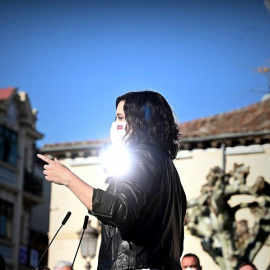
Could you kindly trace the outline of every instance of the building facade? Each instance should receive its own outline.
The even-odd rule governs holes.
[[[210,169],[216,166],[222,167],[224,171],[230,171],[235,163],[243,163],[251,168],[247,181],[247,185],[252,185],[258,176],[263,176],[270,183],[270,99],[267,97],[258,103],[233,111],[184,123],[181,126],[183,136],[182,140],[183,146],[174,162],[181,178],[188,200],[195,198],[200,194],[201,187],[206,183],[206,177]],[[52,185],[49,239],[53,237],[66,213],[71,210],[72,214],[69,222],[59,234],[49,252],[49,266],[52,267],[59,260],[73,260],[79,241],[80,234],[78,234],[82,227],[84,216],[87,215],[87,210],[71,192],[62,186]],[[106,139],[98,141],[88,141],[58,144],[52,144],[44,145],[40,151],[48,156],[56,157],[86,182],[97,188],[106,188],[106,175],[99,162],[99,153],[107,143]],[[186,231],[184,246],[184,253],[195,253],[199,256],[204,269],[220,269],[211,258],[201,247],[200,240]],[[257,255],[254,262],[260,270],[266,270],[270,262],[270,247],[265,245]],[[86,260],[79,254],[76,260],[75,269],[83,269]],[[99,224],[94,217],[90,217],[92,226],[99,231]],[[97,255],[91,262],[93,270],[97,265]],[[239,215],[247,217],[251,213],[243,213]],[[99,242],[96,249],[98,255]]]
[[[35,158],[36,154],[36,149],[35,142],[44,136],[36,130],[37,111],[31,108],[30,100],[25,92],[19,91],[13,87],[0,89],[0,253],[4,258],[6,262],[6,269],[11,270],[21,270],[36,266],[41,253],[46,249],[48,242],[47,232],[48,232],[49,213],[50,187],[43,179],[42,172],[42,164]]]

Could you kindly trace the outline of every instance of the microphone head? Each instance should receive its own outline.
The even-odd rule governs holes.
[[[68,212],[62,222],[62,225],[65,225],[67,221],[71,215],[71,212]]]
[[[85,230],[87,227],[88,222],[89,218],[88,214],[87,216],[86,214],[83,226],[83,230]]]

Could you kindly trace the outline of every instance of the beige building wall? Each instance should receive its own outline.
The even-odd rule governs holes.
[[[52,269],[57,262],[61,260],[73,261],[79,242],[80,234],[78,234],[83,226],[85,215],[88,215],[88,211],[84,205],[77,199],[73,193],[63,186],[53,184],[51,190],[51,208],[50,217],[49,240],[51,240],[61,224],[63,219],[68,211],[72,213],[69,219],[60,231],[49,249],[49,255],[48,266]],[[107,185],[105,183],[106,175],[102,168],[97,163],[97,159],[89,158],[77,158],[73,159],[59,160],[67,166],[82,179],[89,184],[97,188],[106,189]],[[85,259],[81,256],[81,252],[79,249],[74,265],[74,269],[84,269],[85,265]],[[96,218],[90,215],[89,215],[91,222],[91,226],[99,230],[101,229]],[[97,256],[91,261],[92,269],[97,269]],[[97,245],[97,254],[100,246],[100,238]]]
[[[222,149],[214,149],[183,151],[177,156],[181,158],[174,161],[180,175],[182,183],[187,195],[187,200],[197,198],[200,194],[200,190],[202,185],[206,184],[206,176],[211,168],[218,166],[222,168]],[[266,181],[270,182],[270,147],[269,143],[264,145],[258,145],[235,147],[226,149],[226,173],[233,169],[233,164],[236,163],[240,164],[243,163],[247,166],[250,166],[250,173],[247,179],[247,185],[250,186],[254,184],[258,176],[264,176]],[[193,236],[186,230],[184,245],[184,250],[183,255],[186,253],[194,253],[198,255],[204,269],[216,270],[221,269],[214,262],[210,256],[205,252],[203,250],[200,243],[200,239]],[[270,247],[265,246],[256,257],[254,263],[261,270],[266,270],[270,262]],[[237,213],[237,219],[248,219],[251,226],[253,220],[250,211],[242,211],[242,213]],[[241,196],[230,202],[233,204],[244,200],[246,201],[250,199],[249,196]]]
[[[65,187],[52,184],[50,226],[49,238],[52,239],[63,219],[68,211],[72,212],[70,219],[63,227],[50,248],[49,253],[49,266],[52,270],[58,260],[68,260],[72,262],[79,242],[79,235],[77,234],[82,228],[85,214],[87,216],[87,210],[75,196]],[[179,172],[188,200],[199,196],[202,185],[206,183],[206,176],[211,168],[218,166],[222,167],[223,162],[222,159],[223,154],[221,149],[214,149],[186,151],[184,150],[180,152],[175,162],[176,167]],[[248,185],[252,185],[258,176],[263,175],[268,182],[270,179],[270,172],[269,168],[270,162],[270,144],[253,146],[226,148],[226,172],[230,171],[233,167],[233,163],[243,163],[250,167],[250,174],[248,177]],[[77,158],[60,160],[86,182],[98,188],[106,189],[106,175],[103,170],[98,164],[98,160],[94,158]],[[220,269],[208,254],[203,251],[200,243],[200,239],[191,235],[186,231],[184,246],[184,253],[196,253],[200,258],[203,269],[214,270]],[[256,257],[255,262],[259,270],[266,270],[269,263],[270,247],[265,246]],[[76,269],[84,269],[85,262],[79,251],[74,265]],[[90,224],[98,230],[99,226],[95,217],[91,217],[92,223]],[[97,269],[97,256],[92,260],[92,269]],[[99,248],[100,242],[98,242],[97,253]],[[248,217],[252,222],[252,216]]]

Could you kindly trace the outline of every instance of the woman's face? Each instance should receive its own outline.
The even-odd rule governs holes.
[[[123,100],[121,101],[120,101],[117,107],[116,112],[116,120],[114,121],[119,122],[125,122],[125,118],[124,107],[125,101]]]

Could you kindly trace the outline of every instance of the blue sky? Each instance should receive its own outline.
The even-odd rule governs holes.
[[[39,147],[47,143],[59,143],[108,138],[110,126],[114,118],[116,97],[131,90],[153,89],[164,95],[172,106],[180,122],[230,111],[260,101],[263,94],[268,91],[267,76],[256,72],[256,68],[270,65],[270,12],[262,0],[185,0],[127,0],[123,1],[99,0],[11,0],[0,2],[0,88],[13,86],[28,93],[32,106],[38,110],[37,128],[45,137],[37,143]]]

